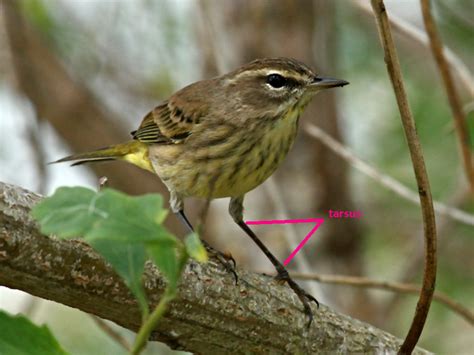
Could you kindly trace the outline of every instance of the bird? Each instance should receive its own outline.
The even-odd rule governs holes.
[[[234,221],[258,246],[277,270],[277,279],[288,284],[298,297],[311,324],[314,317],[309,302],[314,301],[319,307],[318,301],[295,282],[281,262],[277,259],[243,220],[243,203],[245,194],[254,189],[272,175],[284,159],[295,141],[300,116],[315,95],[323,90],[348,85],[347,81],[318,75],[313,69],[296,59],[279,57],[257,59],[221,76],[193,83],[177,91],[146,114],[138,128],[131,133],[132,140],[89,152],[72,155],[58,160],[54,163],[70,161],[75,165],[112,160],[125,161],[156,174],[166,186],[170,194],[169,203],[171,209],[191,232],[193,227],[184,211],[184,198],[195,197],[206,199],[230,198],[229,213]]]

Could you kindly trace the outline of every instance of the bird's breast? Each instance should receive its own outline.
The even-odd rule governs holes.
[[[286,117],[269,122],[260,122],[251,127],[232,127],[228,129],[220,126],[221,137],[215,134],[211,135],[206,146],[204,137],[196,138],[194,143],[191,139],[182,144],[166,146],[154,145],[150,150],[150,158],[157,173],[169,189],[177,192],[184,196],[191,196],[207,198],[216,198],[238,196],[242,195],[253,189],[265,181],[277,168],[286,156],[294,141],[297,131],[299,111],[293,110],[288,113]]]

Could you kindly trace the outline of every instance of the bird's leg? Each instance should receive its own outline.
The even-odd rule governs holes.
[[[284,266],[269,250],[250,228],[243,220],[243,196],[238,198],[232,198],[229,207],[229,211],[234,220],[239,226],[258,246],[271,262],[274,266],[278,274],[275,279],[286,282],[296,294],[302,303],[304,308],[304,311],[309,320],[308,327],[310,326],[313,319],[313,316],[310,305],[310,301],[314,301],[319,308],[319,303],[316,298],[309,294],[303,289],[290,277],[288,272]]]
[[[191,223],[185,214],[183,209],[181,209],[175,214],[188,231],[189,233],[193,233],[194,231],[194,229]]]
[[[215,257],[224,267],[227,271],[233,274],[236,284],[238,281],[238,277],[235,269],[236,267],[236,263],[233,257],[229,254],[224,253],[217,250],[210,245],[204,240],[201,240],[208,253]],[[194,233],[194,228],[185,214],[183,209],[180,209],[176,214],[183,225],[187,228],[190,233]]]

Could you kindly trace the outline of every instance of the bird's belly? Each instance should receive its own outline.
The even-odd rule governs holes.
[[[290,129],[281,129],[271,134],[267,134],[252,141],[244,139],[224,154],[212,154],[216,151],[209,149],[208,156],[204,152],[186,148],[184,145],[154,146],[150,148],[150,158],[157,173],[170,191],[174,191],[183,196],[191,196],[205,198],[216,198],[240,196],[252,190],[263,182],[274,172],[285,157],[292,145],[296,132],[296,124]]]

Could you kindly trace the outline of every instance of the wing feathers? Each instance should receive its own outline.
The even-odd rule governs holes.
[[[156,144],[176,144],[181,142],[191,134],[196,123],[194,121],[190,116],[185,116],[183,109],[176,107],[168,102],[166,102],[159,106],[158,106],[146,115],[139,128],[131,133],[134,139],[135,139],[148,144],[158,143]]]

